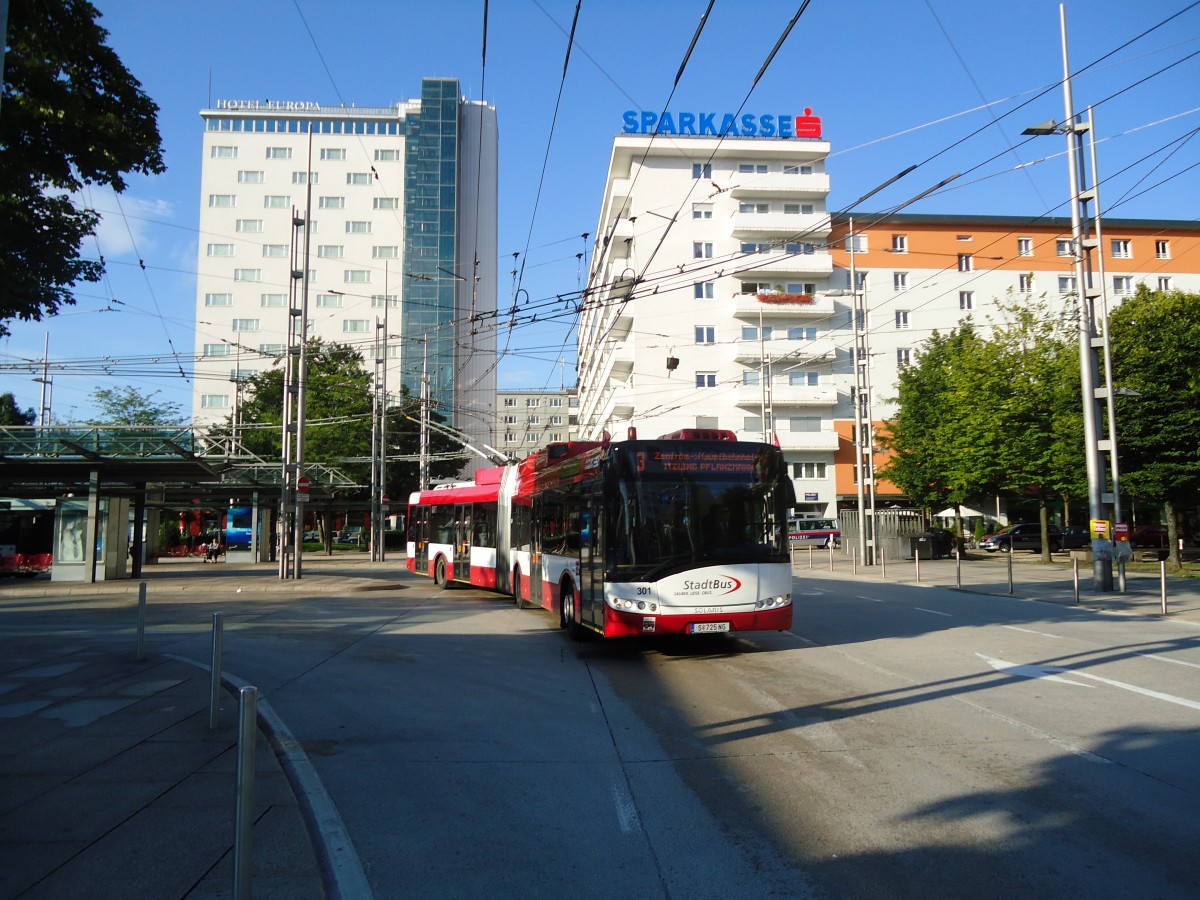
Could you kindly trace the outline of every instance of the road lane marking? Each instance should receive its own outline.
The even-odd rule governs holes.
[[[953,617],[952,614],[920,607],[914,607],[914,609],[932,614],[937,615],[948,617]]]
[[[1008,625],[1002,626],[1002,627],[1021,632],[1042,636],[1054,639],[1061,639],[1061,636],[1056,635],[1035,630]]]
[[[1152,659],[1159,661],[1196,668],[1200,668],[1200,664],[1194,663],[1153,654],[1138,653],[1137,655]]]
[[[1059,676],[1052,673],[1065,672],[1075,677],[1088,679],[1155,699],[1193,709],[1200,710],[1200,702],[1195,701],[1088,673],[1057,667],[1013,664],[978,653],[976,655],[988,662],[995,669],[1028,678],[1036,678],[1087,687],[1091,687]]]
[[[632,833],[641,829],[640,820],[633,800],[625,786],[614,780],[611,790],[620,829],[625,833]]]
[[[868,601],[881,603],[884,602],[882,599],[860,595],[856,595],[858,599],[863,599]]]

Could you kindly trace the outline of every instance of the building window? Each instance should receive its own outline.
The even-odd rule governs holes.
[[[223,145],[211,146],[210,154],[211,158],[221,158],[230,159],[237,158],[238,154],[238,150],[237,146]]]
[[[793,463],[793,479],[811,480],[826,479],[826,463],[811,462]]]
[[[1034,275],[1031,273],[1023,273],[1019,275],[1018,290],[1021,293],[1033,293],[1035,289],[1034,282]]]
[[[1169,276],[1158,276],[1157,281],[1157,290],[1164,292],[1168,292],[1172,290],[1172,278]]]
[[[205,409],[219,409],[228,408],[230,404],[230,399],[228,394],[205,394],[201,396],[201,407]]]
[[[911,348],[898,348],[896,352],[897,365],[900,367],[904,367],[909,365],[911,361]]]
[[[817,336],[817,328],[814,326],[795,326],[787,328],[787,336],[788,340],[815,340]]]
[[[788,419],[790,431],[796,433],[819,433],[821,430],[821,418],[817,416],[793,416]]]
[[[260,328],[260,319],[234,319],[232,323],[232,330],[235,332],[257,332]]]
[[[355,220],[346,222],[345,231],[350,234],[369,234],[372,230],[372,223],[368,221]]]
[[[692,219],[711,219],[713,214],[713,209],[712,204],[704,203],[692,204]]]
[[[852,253],[864,253],[868,252],[868,235],[863,233],[856,233],[854,234],[848,234],[845,239],[845,251]]]
[[[262,253],[263,257],[278,258],[286,258],[288,255],[288,245],[284,244],[264,244],[262,247]]]
[[[526,434],[526,442],[531,444],[538,443],[538,434]]]
[[[869,279],[869,272],[865,270],[859,270],[854,273],[856,277],[857,284],[850,284],[851,274],[848,270],[846,273],[847,279],[847,287],[853,290],[863,291],[868,289]]]
[[[230,257],[234,256],[234,244],[219,244],[211,243],[207,245],[207,255],[210,257]]]
[[[705,242],[693,242],[693,257],[697,259],[706,258],[712,258],[713,254],[713,244]]]
[[[740,282],[740,293],[745,295],[750,294],[767,293],[772,290],[772,285],[768,282]]]
[[[789,377],[788,382],[790,386],[812,387],[820,385],[820,374],[816,372],[793,371],[788,372]]]
[[[232,306],[233,302],[231,293],[205,293],[205,307],[225,307]]]
[[[1114,239],[1111,241],[1112,257],[1116,259],[1130,259],[1133,257],[1131,243],[1130,239]]]
[[[371,325],[370,320],[364,319],[345,319],[343,322],[343,333],[363,333],[369,331]]]
[[[738,171],[741,174],[767,174],[769,167],[765,164],[755,164],[743,163],[739,164]]]
[[[318,245],[317,252],[318,258],[342,258],[344,255],[344,245]]]
[[[314,172],[307,173],[303,171],[294,171],[292,174],[292,184],[303,185],[309,183],[309,176],[312,184],[317,184],[319,177],[318,173]]]
[[[1074,256],[1072,239],[1061,239],[1056,239],[1056,256],[1063,258],[1071,258]]]
[[[1058,290],[1060,295],[1071,295],[1075,293],[1075,277],[1068,275],[1058,275]]]
[[[222,208],[233,208],[236,204],[236,196],[231,194],[210,194],[208,200],[209,207]]]
[[[744,242],[739,245],[740,252],[748,254],[758,253],[767,254],[772,251],[772,245],[769,243],[762,243]]]
[[[263,183],[265,179],[264,172],[260,170],[239,170],[237,179],[238,183],[251,184],[258,184]]]
[[[895,327],[899,330],[905,330],[910,327],[909,316],[909,310],[895,310]]]
[[[974,309],[974,296],[972,291],[959,291],[959,300],[960,310],[970,310]]]
[[[973,239],[973,235],[960,234],[956,236],[956,242],[971,242]]]
[[[343,304],[343,296],[339,294],[325,294],[316,294],[316,304],[317,308],[340,308]]]
[[[266,147],[266,159],[292,159],[292,148],[288,147]]]
[[[763,431],[763,420],[761,416],[747,416],[744,419],[743,431],[750,433],[757,433]]]
[[[963,272],[968,272],[973,271],[973,258],[971,254],[958,254],[958,271]]]
[[[1170,259],[1171,257],[1169,240],[1156,240],[1155,247],[1156,258],[1161,259]]]
[[[399,257],[398,245],[375,245],[372,249],[372,257],[378,259],[394,259]]]
[[[517,419],[516,415],[504,415],[503,418],[503,424],[515,424]]]
[[[318,200],[318,207],[322,209],[342,209],[345,205],[345,198],[340,196],[321,196]]]
[[[535,425],[540,424],[540,416],[536,415],[531,415],[527,417],[527,423],[531,425]]]
[[[260,295],[260,305],[263,307],[282,307],[286,305],[286,295],[282,293],[264,293]]]
[[[503,400],[503,407],[514,407],[517,405],[516,398],[510,397],[504,397]]]
[[[528,397],[526,399],[525,406],[528,408],[533,408],[538,407],[541,405],[539,397]]]
[[[716,387],[717,372],[695,372],[695,385],[699,388],[712,388]]]
[[[892,253],[907,254],[908,250],[907,245],[907,234],[892,234]]]
[[[703,283],[696,283],[693,285],[694,299],[713,299],[714,295],[714,286],[712,282],[705,282]]]
[[[1132,276],[1113,276],[1113,291],[1116,296],[1125,296],[1133,293],[1133,285]]]
[[[230,345],[226,343],[217,343],[213,344],[203,344],[203,355],[206,357],[221,357],[230,355],[232,349]]]
[[[750,370],[742,372],[742,384],[748,386],[756,386],[761,384],[760,372],[757,370]]]
[[[235,225],[235,230],[239,233],[261,233],[263,230],[263,220],[259,219],[237,219]]]
[[[392,162],[399,161],[400,157],[398,149],[376,149],[374,152],[374,161],[387,161]]]
[[[369,283],[371,280],[371,270],[344,270],[344,283]]]
[[[258,351],[265,356],[271,356],[275,357],[283,355],[285,347],[280,343],[263,343],[258,346]]]
[[[561,408],[563,404],[561,397],[553,397],[549,399],[549,406],[552,408]]]
[[[741,339],[745,341],[759,340],[759,329],[754,326],[742,326]],[[762,340],[771,340],[773,335],[773,326],[764,326],[762,329]]]
[[[712,173],[711,164],[706,163],[704,164],[693,164],[692,169],[692,178],[697,179],[703,178],[708,179],[712,178]]]
[[[325,160],[342,161],[346,159],[346,148],[322,148],[320,151],[320,159]]]
[[[286,195],[266,195],[264,198],[264,208],[288,208],[291,204],[290,197]]]
[[[377,210],[395,210],[400,208],[400,202],[398,197],[377,197],[373,199],[373,208]]]
[[[549,416],[548,423],[551,425],[561,425],[563,422],[563,417],[560,415]]]
[[[234,280],[242,282],[257,282],[261,281],[261,269],[234,269]]]
[[[1026,237],[1021,237],[1017,239],[1017,250],[1018,256],[1025,257],[1033,256],[1033,242],[1032,238]]]
[[[695,344],[715,344],[715,327],[711,326],[695,326]]]
[[[351,172],[346,174],[346,183],[349,185],[369,185],[372,181],[372,176],[370,172],[363,173],[359,172]]]
[[[893,273],[893,285],[895,291],[903,291],[908,289],[908,273],[898,271]]]
[[[738,213],[767,214],[770,210],[770,203],[740,202],[738,209]]]
[[[389,308],[398,308],[398,296],[395,294],[383,295],[381,294],[371,295],[371,308],[383,308],[385,304]]]

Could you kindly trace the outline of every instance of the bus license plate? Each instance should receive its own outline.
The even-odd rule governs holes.
[[[711,622],[709,623],[694,623],[692,626],[692,633],[696,634],[705,633],[726,633],[730,631],[730,622]]]

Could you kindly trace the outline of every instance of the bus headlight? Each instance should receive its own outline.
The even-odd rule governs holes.
[[[791,600],[790,595],[778,595],[756,601],[756,609],[769,609],[782,607],[790,604]]]

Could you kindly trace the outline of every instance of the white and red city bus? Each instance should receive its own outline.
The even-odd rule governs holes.
[[[787,522],[794,495],[779,447],[738,441],[732,431],[686,430],[654,440],[554,443],[515,465],[479,471],[473,481],[411,494],[409,511],[408,566],[441,582],[460,581],[508,593],[520,604],[537,605],[557,614],[561,626],[576,634],[591,631],[607,636],[788,629],[793,618]]]

